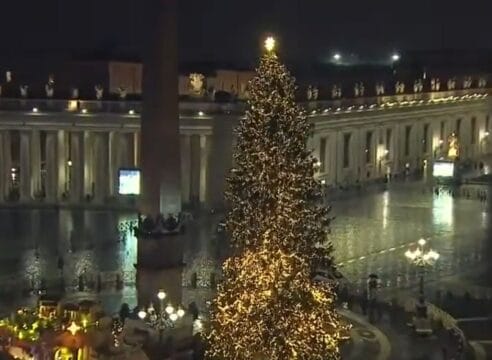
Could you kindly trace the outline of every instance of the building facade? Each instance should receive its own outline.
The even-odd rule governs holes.
[[[139,168],[140,159],[140,103],[128,101],[98,101],[14,99],[0,98],[0,203],[39,202],[50,204],[72,203],[119,204],[126,200],[118,195],[118,171],[122,168]],[[454,133],[460,141],[460,159],[477,162],[492,151],[489,138],[491,105],[488,95],[489,89],[484,87],[458,90],[307,102],[303,104],[314,126],[314,132],[308,143],[318,161],[316,176],[327,186],[343,186],[374,180],[408,171],[421,170],[446,153],[448,137]],[[183,204],[212,208],[222,207],[226,175],[232,165],[233,130],[243,116],[246,107],[244,103],[193,102],[180,103],[180,126],[182,197]]]

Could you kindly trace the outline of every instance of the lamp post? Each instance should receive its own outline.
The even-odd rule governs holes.
[[[439,258],[440,254],[425,245],[427,245],[426,239],[420,239],[418,242],[417,247],[412,249],[408,249],[405,253],[405,257],[414,265],[418,267],[419,271],[419,293],[420,299],[423,303],[424,297],[424,272],[426,267],[434,265]]]
[[[143,309],[138,312],[137,315],[140,319],[159,332],[159,341],[161,342],[164,331],[175,327],[176,322],[180,319],[185,315],[185,311],[180,307],[176,308],[170,304],[164,307],[164,301],[168,295],[163,290],[159,290],[156,296],[159,301],[159,308],[157,312],[152,303],[148,307],[147,309]]]

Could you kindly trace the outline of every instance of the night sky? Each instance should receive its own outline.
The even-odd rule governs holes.
[[[402,51],[420,49],[463,48],[492,48],[491,24],[492,1],[420,0],[406,1],[390,0],[250,0],[246,1],[230,0],[180,0],[180,37],[181,59],[185,61],[248,61],[257,57],[258,39],[266,32],[273,32],[279,37],[284,55],[292,59],[318,61],[328,58],[335,49],[345,53],[351,52],[366,56],[384,56],[394,50]],[[138,55],[143,34],[141,30],[142,18],[140,6],[147,0],[8,0],[2,2],[2,18],[0,25],[2,44],[0,52],[41,51],[91,52],[95,51]]]

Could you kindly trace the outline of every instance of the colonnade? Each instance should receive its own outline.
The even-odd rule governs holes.
[[[13,201],[27,202],[37,200],[48,203],[69,202],[75,203],[86,202],[102,203],[118,197],[119,169],[124,168],[138,168],[140,152],[140,132],[46,130],[31,129],[33,130],[0,130],[0,202]],[[211,137],[204,134],[181,134],[181,151],[182,163],[181,170],[183,203],[202,204],[207,203]]]
[[[121,198],[118,194],[119,168],[138,168],[141,149],[138,117],[105,117],[89,116],[48,120],[35,115],[24,115],[9,121],[0,119],[0,171],[0,203],[9,201],[28,202],[37,200],[49,203],[71,202],[75,204],[88,202],[101,203]],[[318,114],[310,118],[315,128],[308,145],[320,163],[316,176],[327,185],[348,185],[382,178],[386,175],[400,174],[408,170],[417,171],[446,153],[449,134],[456,133],[460,144],[460,159],[477,163],[485,156],[492,154],[492,125],[490,119],[492,108],[488,101],[482,99],[474,102],[403,108],[396,110]],[[215,208],[223,206],[223,196],[227,174],[232,165],[232,150],[235,142],[233,130],[238,123],[238,116],[219,116],[182,118],[180,127],[181,183],[182,204]]]
[[[368,117],[366,123],[355,126],[339,126],[318,120],[315,132],[310,145],[319,161],[317,175],[326,185],[350,185],[401,173],[428,170],[435,159],[447,157],[449,135],[455,134],[459,142],[460,160],[476,162],[492,153],[491,130],[488,109],[482,111],[461,113],[457,112],[451,116],[437,116],[385,121],[381,118],[372,120]]]
[[[118,168],[123,167],[135,167],[138,156],[138,135],[134,133],[83,131],[51,130],[43,131],[36,129],[30,130],[0,130],[0,144],[2,151],[0,157],[0,184],[1,196],[0,201],[15,200],[26,202],[33,200],[42,200],[49,203],[64,201],[80,202],[85,200],[102,202],[117,194],[117,186]]]

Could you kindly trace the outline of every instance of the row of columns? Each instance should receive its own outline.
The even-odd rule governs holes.
[[[315,155],[317,159],[326,159],[317,176],[328,184],[348,184],[382,177],[389,173],[395,174],[405,171],[405,165],[409,165],[411,171],[421,169],[425,160],[431,161],[443,151],[447,151],[447,140],[449,135],[456,131],[456,118],[440,117],[434,118],[422,118],[417,121],[381,124],[375,127],[349,127],[316,134],[312,140],[311,148],[315,149]],[[476,159],[490,152],[489,145],[489,135],[485,115],[478,113],[462,117],[462,131],[459,138],[462,158]],[[344,140],[348,133],[350,137],[349,150],[349,165],[345,166],[344,156],[345,151]],[[475,117],[475,135],[473,143],[471,137],[470,122]],[[366,144],[368,131],[372,133],[370,143]],[[408,128],[408,153],[406,147]],[[427,134],[423,131],[427,125]],[[370,156],[367,162],[367,150]],[[326,154],[320,154],[324,150]]]
[[[8,199],[13,190],[17,190],[20,202],[26,202],[36,199],[43,199],[47,202],[52,203],[62,200],[78,202],[88,199],[99,201],[103,201],[109,197],[117,195],[118,169],[122,167],[134,167],[138,165],[135,161],[138,157],[139,145],[139,138],[137,133],[76,131],[57,130],[44,132],[44,141],[42,145],[40,130],[35,129],[27,131],[18,131],[18,163],[13,161],[13,132],[9,130],[0,131],[0,201]],[[41,165],[44,159],[44,169]]]
[[[0,203],[8,198],[13,188],[12,173],[16,176],[17,187],[20,201],[26,202],[43,197],[45,202],[54,203],[61,201],[82,202],[88,199],[101,202],[118,194],[118,172],[121,167],[139,167],[139,133],[134,133],[54,130],[44,132],[44,142],[38,129],[26,131],[19,131],[19,156],[14,163],[12,157],[13,131],[7,130],[0,131]],[[202,134],[183,134],[180,138],[181,150],[182,200],[184,204],[208,204],[210,199],[209,180],[210,175],[211,136]],[[44,163],[44,176],[42,176],[42,163]]]

